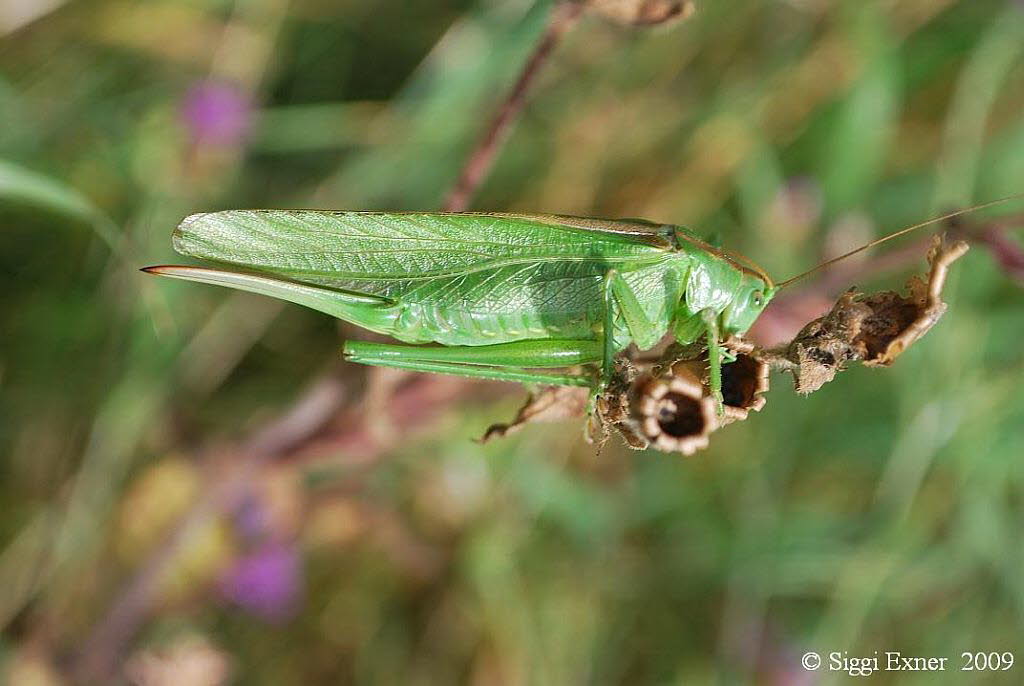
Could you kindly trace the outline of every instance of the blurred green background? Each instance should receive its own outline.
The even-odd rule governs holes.
[[[995,674],[959,673],[960,652],[1024,649],[1024,392],[1024,293],[987,247],[979,244],[954,268],[944,321],[891,370],[851,369],[811,398],[798,398],[778,375],[764,412],[716,434],[709,449],[692,458],[626,451],[615,438],[598,454],[581,440],[580,422],[530,426],[508,439],[480,446],[471,439],[513,414],[524,393],[511,385],[375,373],[338,361],[341,339],[355,333],[322,315],[247,294],[159,280],[137,272],[142,265],[173,261],[169,232],[186,213],[234,207],[437,209],[477,138],[544,28],[551,3],[526,0],[3,0],[0,7],[0,669],[10,683],[503,684],[834,683],[850,677],[800,668],[804,651],[869,656],[889,650],[951,658],[945,674],[875,674],[874,683],[1021,683],[1024,665]],[[626,27],[590,12],[557,49],[472,208],[641,217],[713,232],[781,278],[883,233],[954,207],[1024,191],[1024,5],[1000,0],[702,0],[691,19],[653,28]],[[313,439],[266,456],[259,433],[310,392],[314,408],[344,394],[344,407]],[[775,312],[759,335],[778,340],[818,312]],[[863,286],[897,286],[924,262],[917,258]]]

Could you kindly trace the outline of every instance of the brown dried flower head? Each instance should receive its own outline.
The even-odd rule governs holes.
[[[647,375],[638,379],[633,388],[629,404],[632,422],[638,431],[654,448],[666,452],[678,452],[688,456],[708,445],[709,436],[718,426],[714,401],[706,392],[702,379],[702,364],[698,360],[675,363],[667,374],[660,376]]]
[[[864,321],[858,342],[864,347],[863,361],[866,366],[888,366],[911,345],[918,340],[934,326],[948,307],[941,299],[941,293],[951,264],[967,252],[969,246],[963,240],[948,244],[940,237],[935,237],[928,255],[930,269],[927,281],[915,276],[908,283],[909,296],[903,297],[889,291],[866,297],[861,301],[873,311]]]
[[[767,402],[763,394],[769,390],[769,379],[770,369],[768,364],[749,353],[736,353],[736,360],[722,365],[722,388],[724,411],[723,424],[744,420],[748,417],[750,411],[760,411]]]
[[[926,280],[915,276],[908,283],[908,295],[903,295],[890,291],[863,295],[852,289],[843,295],[826,315],[811,322],[780,352],[771,353],[774,362],[793,371],[797,391],[804,394],[812,392],[832,380],[848,361],[861,361],[868,366],[888,366],[911,345],[923,336],[940,319],[947,306],[940,298],[950,264],[965,253],[969,247],[961,240],[948,245],[941,237],[936,237],[928,256],[930,270]]]
[[[858,292],[851,290],[841,296],[829,313],[807,324],[784,350],[781,361],[790,363],[795,379],[797,393],[808,394],[819,389],[826,383],[832,380],[848,361],[861,359],[860,348],[856,342],[863,321],[870,313],[870,309],[857,301]]]

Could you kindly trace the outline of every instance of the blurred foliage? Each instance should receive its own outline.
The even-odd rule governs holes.
[[[596,456],[575,425],[537,426],[485,447],[471,442],[491,422],[511,416],[520,395],[473,384],[434,423],[372,461],[356,447],[325,449],[265,470],[242,510],[209,526],[171,571],[155,611],[120,663],[118,678],[148,683],[707,683],[808,683],[798,658],[806,650],[867,655],[886,650],[957,659],[962,650],[1005,651],[1024,646],[1024,469],[1023,294],[980,246],[953,269],[947,318],[891,371],[853,369],[810,399],[797,398],[779,377],[763,413],[718,435],[709,450],[689,460],[609,446]],[[417,209],[437,207],[492,110],[543,29],[550,2],[455,0],[416,3],[381,0],[19,0],[0,10],[0,506],[0,661],[9,679],[51,684],[173,522],[234,459],[226,446],[287,405],[339,352],[339,328],[321,315],[244,294],[157,281],[136,268],[172,258],[168,232],[191,211],[252,206]],[[778,276],[790,275],[869,236],[969,203],[1024,190],[1024,9],[1004,0],[703,0],[691,18],[664,28],[638,29],[587,16],[557,51],[474,207],[648,218],[715,232]],[[342,370],[356,395],[368,375],[348,365]],[[919,681],[960,681],[955,670]],[[1020,666],[992,683],[1019,682]]]

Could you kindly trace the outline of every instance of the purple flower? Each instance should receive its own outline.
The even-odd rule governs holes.
[[[300,604],[301,584],[301,561],[298,551],[292,546],[274,542],[267,542],[238,558],[222,579],[221,589],[224,597],[268,622],[279,623],[286,621],[295,615]]]
[[[199,143],[218,145],[235,145],[241,142],[249,132],[252,122],[252,108],[248,97],[237,87],[228,83],[208,81],[195,84],[185,96],[181,108],[181,118],[191,134],[193,140]]]

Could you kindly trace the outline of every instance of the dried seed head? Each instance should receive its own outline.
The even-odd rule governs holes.
[[[941,293],[950,265],[968,251],[968,246],[963,240],[948,244],[938,235],[934,240],[928,256],[930,267],[927,282],[919,277],[913,277],[908,283],[909,296],[903,296],[890,292],[886,292],[864,298],[862,302],[871,309],[871,315],[864,320],[858,342],[863,348],[862,358],[866,366],[889,366],[904,351],[932,328],[946,310],[947,306],[941,299]]]
[[[940,237],[936,237],[928,257],[931,268],[926,281],[919,277],[912,278],[908,284],[909,295],[902,295],[889,291],[864,296],[851,289],[841,297],[827,314],[809,323],[785,349],[767,352],[761,356],[776,365],[793,371],[797,391],[804,394],[812,392],[831,380],[850,361],[861,361],[868,366],[889,366],[905,350],[928,331],[947,309],[940,297],[949,265],[967,251],[967,244],[961,241],[947,245]]]
[[[750,410],[760,411],[766,403],[763,393],[769,390],[769,364],[758,357],[757,349],[752,343],[732,336],[723,345],[735,355],[736,360],[722,364],[722,388],[724,415],[719,422],[719,427],[732,422],[746,419]],[[666,369],[663,363],[654,373],[661,375],[683,376],[698,380],[704,388],[704,395],[710,395],[708,362],[704,350],[699,350],[696,358],[673,359]]]
[[[769,364],[745,353],[738,353],[735,361],[722,365],[722,392],[725,415],[723,424],[746,419],[751,410],[760,411],[766,403],[763,393],[769,391]]]
[[[791,363],[797,392],[803,394],[814,392],[833,379],[848,361],[862,359],[862,349],[857,340],[864,319],[870,315],[871,309],[858,301],[858,292],[851,290],[843,294],[830,311],[822,317],[812,321],[801,330],[783,352],[783,357]]]
[[[634,384],[630,405],[633,426],[656,449],[666,452],[679,452],[687,456],[708,445],[708,437],[717,426],[714,401],[706,394],[699,375],[694,374],[691,365],[676,364],[669,373],[661,377],[644,376]]]
[[[912,298],[907,298],[891,291],[887,291],[863,297],[860,302],[870,309],[870,314],[864,317],[854,342],[858,349],[858,353],[866,365],[889,365],[899,353],[888,354],[891,345],[919,319],[922,309]]]

